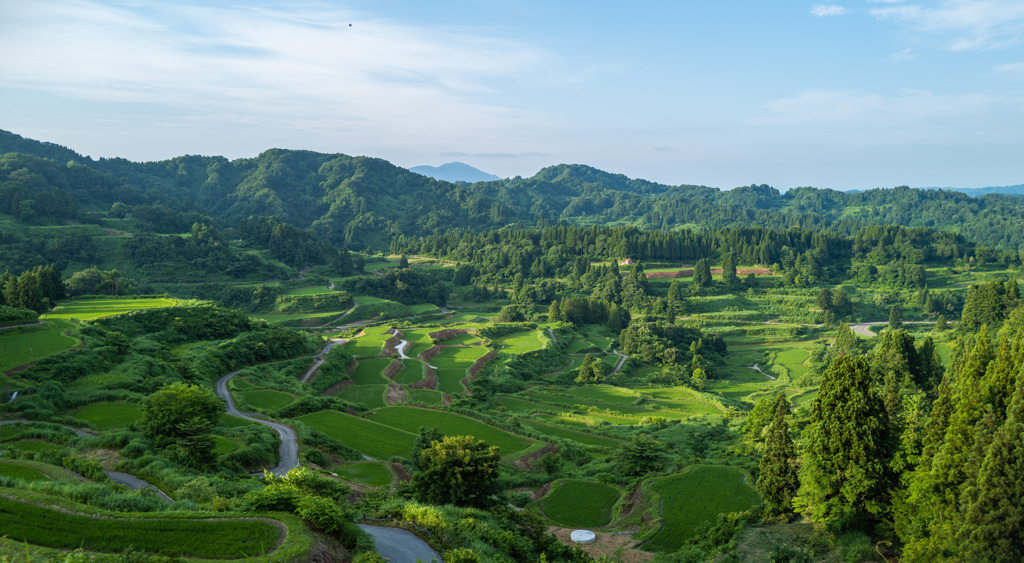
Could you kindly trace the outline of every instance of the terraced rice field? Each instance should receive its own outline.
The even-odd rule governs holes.
[[[268,521],[248,518],[221,518],[191,519],[168,517],[127,518],[123,517],[94,518],[90,515],[65,512],[0,496],[0,527],[8,538],[21,542],[60,549],[77,549],[113,553],[121,552],[129,547],[151,553],[163,553],[213,559],[235,559],[241,555],[250,556],[260,555],[272,549],[281,534],[276,525]],[[204,541],[194,541],[201,536]]]
[[[176,301],[171,299],[155,298],[136,299],[132,298],[122,298],[120,299],[85,299],[73,301],[56,307],[53,311],[40,317],[47,319],[72,319],[89,320],[134,311],[168,307],[175,305]]]
[[[4,331],[0,331],[0,371],[5,371],[21,365],[39,360],[75,347],[79,344],[78,340],[63,334],[67,329],[71,327],[70,323],[52,321],[37,327],[29,327]]]
[[[460,381],[468,376],[466,368],[440,368],[435,371],[438,381],[438,390],[445,393],[452,394],[458,394],[463,393],[467,390]]]
[[[391,474],[383,464],[378,462],[357,462],[353,463],[349,463],[333,468],[333,471],[337,474],[339,478],[358,483],[374,486],[383,486],[388,485],[391,481]]]
[[[284,392],[266,389],[243,392],[239,395],[247,404],[254,408],[270,411],[276,410],[284,407],[290,404],[294,401],[294,396]]]
[[[402,370],[397,374],[395,375],[394,380],[397,383],[407,384],[414,383],[423,379],[424,375],[424,363],[418,360],[401,360],[404,366]]]
[[[662,499],[661,512],[662,528],[650,541],[651,547],[661,550],[676,550],[692,535],[697,526],[721,513],[743,511],[760,502],[760,498],[753,488],[752,478],[740,469],[730,466],[697,466],[677,475],[654,480],[650,485],[650,490],[658,493]]]
[[[545,516],[563,526],[583,528],[599,527],[610,523],[612,508],[621,496],[618,490],[613,487],[596,482],[575,480],[565,480],[556,486],[541,502]]]
[[[394,456],[407,457],[411,454],[416,434],[392,426],[334,411],[323,411],[298,417],[299,420],[347,446],[374,458],[381,459],[389,459]],[[412,432],[418,432],[418,427]]]
[[[386,387],[385,385],[359,385],[343,389],[336,396],[347,401],[355,403],[362,403],[369,409],[374,409],[384,407],[385,403],[384,394]]]
[[[126,426],[142,416],[142,411],[134,404],[122,402],[99,402],[88,405],[70,413],[71,417],[87,423],[97,430],[103,431]]]
[[[12,462],[0,461],[0,476],[6,477],[14,479],[19,479],[26,482],[44,481],[51,480],[43,472],[37,469]]]
[[[389,358],[371,358],[360,360],[351,378],[357,385],[365,385],[380,384],[385,385],[391,383],[383,375],[383,370],[393,361]]]
[[[523,354],[541,349],[549,339],[538,330],[519,332],[504,336],[492,342],[492,346],[496,349],[500,349],[501,353],[508,354]]]
[[[586,446],[601,448],[614,448],[620,446],[621,442],[618,440],[594,434],[570,429],[558,425],[545,423],[534,420],[524,420],[522,424],[535,430],[545,435],[557,438],[572,440]]]
[[[387,407],[379,410],[367,417],[371,420],[415,435],[421,426],[436,426],[445,436],[469,435],[498,447],[501,455],[505,456],[524,449],[530,445],[532,440],[515,435],[472,418],[450,412],[414,407]]]
[[[410,391],[409,401],[413,403],[434,406],[439,406],[443,404],[443,395],[440,391],[425,389],[414,389]]]

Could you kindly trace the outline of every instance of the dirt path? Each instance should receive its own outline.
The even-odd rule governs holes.
[[[550,328],[548,328],[549,335],[550,335],[553,341],[553,342],[557,343],[557,339],[552,329]]]

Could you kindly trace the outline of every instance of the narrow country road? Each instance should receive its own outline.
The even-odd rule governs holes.
[[[104,473],[113,481],[125,485],[134,490],[138,490],[142,489],[154,491],[158,497],[168,503],[174,502],[168,495],[151,484],[131,474],[116,471],[104,470]]]
[[[224,376],[216,382],[216,394],[226,401],[226,412],[231,415],[255,422],[269,427],[277,432],[281,440],[279,451],[280,462],[271,472],[277,476],[282,476],[299,465],[297,450],[297,435],[294,429],[281,423],[265,420],[252,413],[243,413],[238,411],[228,389],[228,382],[241,370],[237,370]]]
[[[622,368],[625,362],[629,357],[617,350],[613,350],[614,353],[621,356],[621,358],[619,362],[613,371],[608,375],[613,375],[619,372]]]
[[[749,369],[752,369],[760,373],[771,380],[776,380],[777,378],[770,375],[764,372],[760,367],[758,363],[756,363]]]
[[[305,374],[301,380],[304,383],[308,383],[312,377],[323,363],[325,362],[324,356],[330,351],[333,346],[347,342],[347,339],[332,339],[327,344],[319,353],[314,356],[314,363]]]
[[[853,325],[850,326],[851,330],[857,334],[868,337],[874,337],[877,335],[870,331],[869,327],[874,326],[887,324],[887,321],[875,321],[871,322],[866,322]]]
[[[389,559],[391,563],[416,563],[420,561],[427,563],[435,561],[442,562],[440,556],[424,541],[409,531],[400,528],[384,527],[359,524],[358,526],[374,538],[377,552],[383,557]]]

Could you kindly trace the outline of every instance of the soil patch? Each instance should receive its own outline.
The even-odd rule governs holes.
[[[331,396],[336,394],[344,389],[354,386],[355,382],[351,380],[345,380],[336,384],[325,390],[322,394],[322,396]]]
[[[387,405],[391,406],[397,404],[404,403],[406,398],[406,392],[403,386],[397,383],[388,384],[385,394],[385,400]]]
[[[420,359],[426,362],[443,352],[443,346],[435,345],[420,354]]]
[[[559,449],[556,445],[548,444],[544,448],[516,459],[513,464],[516,468],[525,471],[527,471],[547,453],[558,453]]]
[[[425,378],[419,381],[408,385],[410,389],[437,389],[437,377],[435,371],[427,364],[424,368]]]
[[[444,329],[439,331],[428,333],[428,337],[438,341],[442,341],[450,339],[462,334],[466,334],[471,331],[467,329]]]
[[[385,378],[393,380],[395,376],[404,369],[404,364],[398,360],[394,360],[384,369],[383,374]]]
[[[596,538],[594,543],[586,545],[577,544],[571,541],[570,534],[575,529],[567,528],[552,527],[547,530],[556,536],[563,544],[571,546],[579,546],[595,559],[604,556],[614,557],[616,561],[624,563],[643,563],[651,561],[655,557],[654,553],[644,551],[634,547],[638,542],[632,539],[631,534],[616,534],[600,532],[595,532]]]

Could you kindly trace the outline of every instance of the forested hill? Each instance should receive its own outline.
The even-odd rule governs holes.
[[[0,130],[0,212],[23,222],[42,224],[130,217],[140,231],[185,232],[197,217],[208,216],[224,227],[234,227],[241,218],[272,215],[301,229],[310,228],[336,244],[359,250],[368,245],[381,249],[399,235],[425,236],[457,230],[481,232],[511,225],[540,226],[561,221],[579,225],[634,225],[642,228],[703,230],[708,228],[744,226],[826,228],[848,234],[867,224],[893,224],[955,230],[979,243],[1019,248],[1024,241],[1024,198],[996,194],[974,199],[962,193],[895,188],[852,193],[802,187],[783,194],[766,185],[742,187],[726,191],[704,186],[670,186],[605,172],[583,165],[561,165],[545,168],[532,177],[457,185],[415,174],[381,159],[278,149],[271,149],[254,158],[231,161],[223,157],[185,156],[158,162],[137,163],[118,158],[94,160],[58,145],[30,140]]]

